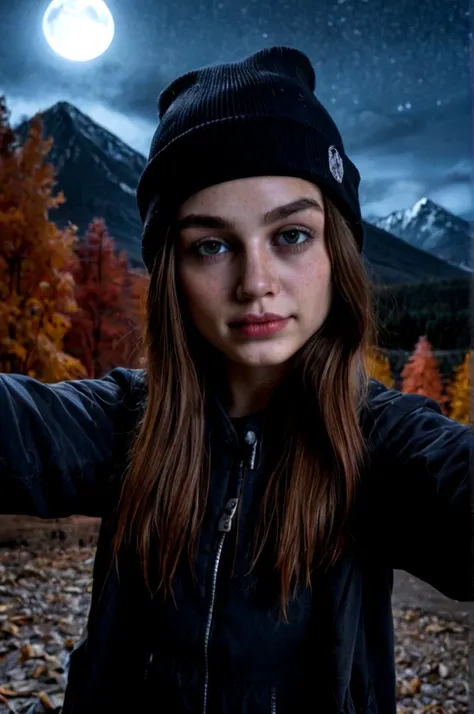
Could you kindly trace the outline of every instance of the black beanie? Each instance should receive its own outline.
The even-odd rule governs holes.
[[[350,225],[360,251],[363,243],[363,231],[358,193],[360,178],[358,170],[346,155],[340,134],[330,115],[315,96],[315,72],[307,56],[298,50],[286,47],[275,47],[262,50],[239,62],[209,66],[189,72],[175,79],[161,93],[158,100],[159,124],[154,134],[147,164],[139,180],[137,191],[137,202],[144,226],[142,238],[142,256],[147,269],[151,272],[156,253],[165,231],[182,203],[195,193],[210,186],[235,179],[259,176],[288,176],[302,178],[314,183],[334,202]]]

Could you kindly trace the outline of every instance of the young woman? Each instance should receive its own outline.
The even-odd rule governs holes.
[[[146,365],[142,371],[117,368],[101,379],[44,384],[26,376],[0,375],[2,511],[52,518],[79,513],[102,517],[88,627],[71,657],[63,714],[142,712],[210,714],[286,714],[307,711],[329,714],[394,714],[396,709],[391,589],[393,568],[405,568],[456,600],[471,600],[470,521],[468,463],[473,440],[469,429],[443,416],[437,404],[423,396],[402,394],[366,377],[364,353],[373,336],[368,283],[361,258],[363,235],[358,197],[359,173],[347,156],[336,125],[314,95],[315,75],[307,56],[291,48],[270,48],[237,63],[207,67],[179,77],[159,95],[160,121],[137,193],[143,224],[143,257],[150,274],[147,308]]]

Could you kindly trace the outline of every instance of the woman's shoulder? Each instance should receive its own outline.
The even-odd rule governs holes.
[[[146,397],[147,389],[147,379],[146,370],[142,369],[136,369],[121,367],[115,367],[102,378],[116,383],[118,392],[128,396],[133,404],[134,401],[140,402]]]
[[[147,390],[147,379],[145,370],[122,367],[115,367],[100,378],[78,380],[63,383],[64,385],[73,386],[75,390],[80,390],[84,389],[100,393],[104,388],[109,392],[111,397],[123,405],[133,410],[142,406],[146,398]]]
[[[440,404],[424,394],[406,393],[401,391],[387,386],[374,378],[370,378],[368,385],[366,408],[376,416],[380,416],[388,411],[396,417],[404,414],[405,412],[424,407],[431,409],[441,414]]]
[[[144,409],[146,404],[147,390],[147,377],[146,370],[121,367],[116,367],[101,378],[97,380],[91,380],[91,386],[93,390],[100,390],[100,382],[108,382],[108,387],[111,391],[111,397],[116,402],[117,408],[117,427],[119,424],[126,429],[128,424],[133,429],[137,419]]]
[[[368,386],[367,398],[362,411],[362,427],[367,437],[372,437],[372,441],[379,439],[383,440],[401,430],[405,430],[410,422],[419,424],[423,421],[429,422],[431,428],[466,430],[466,427],[444,415],[438,402],[422,394],[405,393],[387,386],[377,380],[370,378]]]

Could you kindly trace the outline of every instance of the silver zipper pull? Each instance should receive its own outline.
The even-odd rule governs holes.
[[[145,679],[147,679],[150,673],[150,671],[153,661],[154,657],[154,653],[153,652],[148,654],[148,659],[145,670]]]
[[[230,532],[232,527],[232,520],[235,513],[237,509],[238,502],[238,498],[233,498],[228,501],[224,509],[224,512],[219,521],[218,528],[219,532]]]
[[[255,464],[257,447],[257,434],[252,430],[250,430],[245,433],[244,438],[245,443],[250,447],[250,455],[248,461],[247,467],[252,470],[255,468]]]

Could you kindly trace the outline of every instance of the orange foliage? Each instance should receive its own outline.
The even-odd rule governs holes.
[[[27,374],[47,382],[84,376],[85,372],[81,363],[63,351],[63,338],[70,326],[69,317],[76,309],[73,278],[71,272],[74,262],[75,226],[60,231],[49,218],[49,211],[65,201],[63,194],[53,195],[55,169],[44,160],[51,148],[52,140],[43,140],[41,119],[38,115],[32,119],[27,137],[22,145],[18,144],[9,124],[9,116],[4,98],[0,96],[0,371]]]
[[[449,416],[461,423],[470,424],[471,388],[471,382],[469,370],[471,359],[471,353],[468,351],[462,363],[454,370],[454,374],[448,387],[449,411]]]
[[[394,381],[391,370],[389,359],[379,350],[373,347],[368,350],[366,357],[366,365],[369,376],[379,381],[391,389],[394,389]]]

